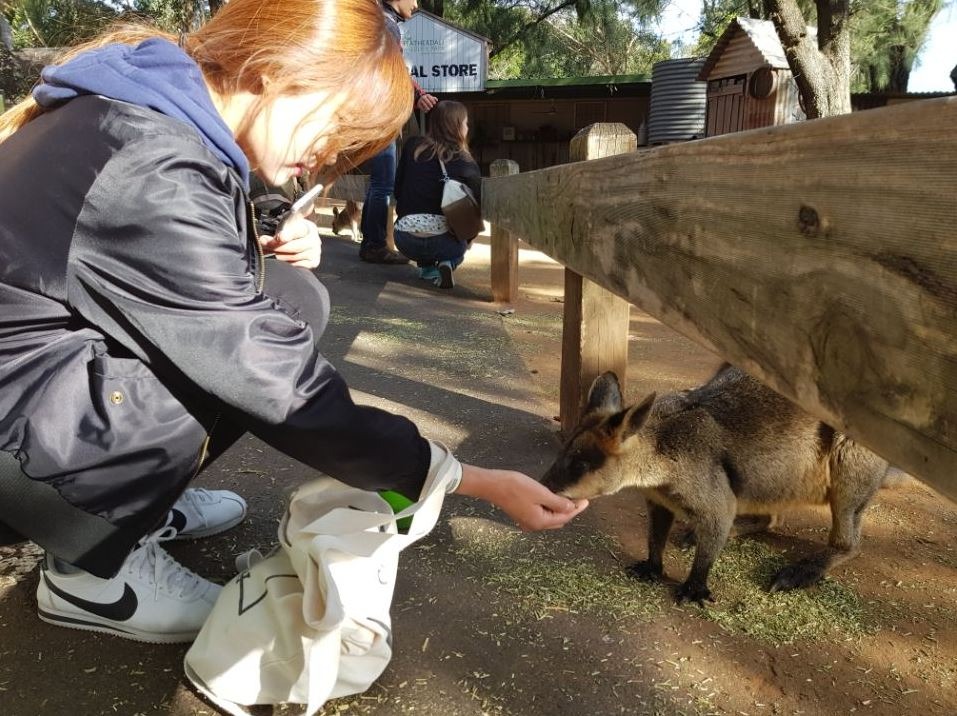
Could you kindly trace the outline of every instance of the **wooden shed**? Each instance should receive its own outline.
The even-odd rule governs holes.
[[[706,136],[791,123],[805,119],[806,115],[800,106],[798,90],[776,31],[772,22],[739,17],[731,21],[707,58],[697,78],[707,84]],[[816,33],[815,28],[808,28],[810,32]]]

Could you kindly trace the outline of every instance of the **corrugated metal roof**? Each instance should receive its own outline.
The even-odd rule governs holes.
[[[737,33],[744,33],[762,56],[770,67],[777,69],[785,69],[789,68],[786,56],[773,22],[766,20],[759,20],[742,17],[737,17],[731,21],[708,56],[698,78],[702,80],[706,80],[723,53]],[[813,37],[817,36],[817,28],[808,26],[807,31]]]
[[[488,80],[486,86],[490,89],[520,87],[550,87],[573,86],[609,85],[640,83],[648,83],[652,81],[645,75],[633,74],[635,75],[620,75],[555,78],[523,79],[495,80]]]

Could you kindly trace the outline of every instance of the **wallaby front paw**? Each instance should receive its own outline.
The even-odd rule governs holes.
[[[638,561],[628,566],[626,570],[629,576],[645,581],[660,581],[663,575],[663,569],[661,564],[655,564],[648,560]]]
[[[819,582],[823,575],[820,565],[803,562],[799,562],[784,567],[777,573],[770,588],[770,592],[785,591],[810,587]]]
[[[686,582],[677,588],[675,595],[676,600],[679,605],[686,601],[691,602],[696,602],[699,606],[704,607],[706,602],[713,602],[715,601],[710,591],[706,585],[700,584],[693,584]]]

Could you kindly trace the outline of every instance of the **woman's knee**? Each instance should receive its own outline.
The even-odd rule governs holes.
[[[307,323],[311,328],[317,341],[322,336],[328,323],[330,311],[330,301],[328,291],[312,272],[270,258],[267,262],[264,293],[272,298],[277,300],[293,312],[294,317]]]

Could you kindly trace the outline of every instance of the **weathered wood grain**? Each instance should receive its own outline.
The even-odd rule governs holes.
[[[492,224],[490,240],[490,279],[493,301],[504,303],[513,303],[518,295],[518,241],[508,230],[498,224]],[[490,177],[496,177],[513,175],[519,173],[519,165],[515,161],[507,159],[495,159],[490,166]]]
[[[957,99],[945,98],[714,138],[490,180],[483,193],[483,210],[489,221],[498,222],[580,274],[595,281],[744,368],[815,415],[852,436],[953,499],[957,499],[957,231],[955,227],[957,172]]]
[[[618,296],[566,267],[564,279],[564,299],[560,398],[560,420],[563,433],[568,436],[579,422],[587,394],[594,379],[607,370],[616,373],[622,386],[626,385],[627,377],[630,304]],[[570,157],[574,162],[636,151],[637,137],[626,125],[620,123],[592,124],[581,130],[573,139],[570,146]]]

